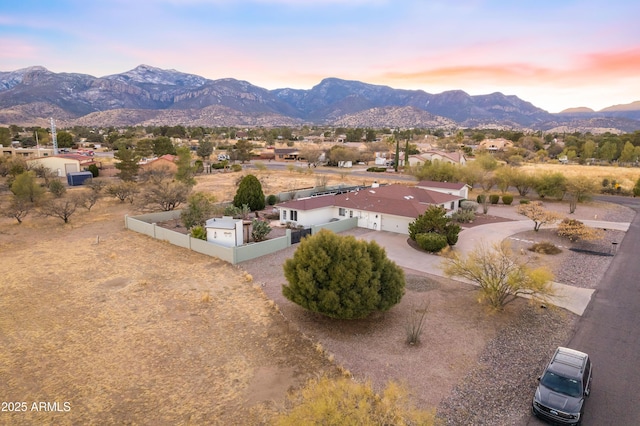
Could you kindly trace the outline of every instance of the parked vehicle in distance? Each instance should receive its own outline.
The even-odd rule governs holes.
[[[218,161],[223,161],[228,160],[230,159],[229,155],[223,154],[219,154],[218,157]]]
[[[532,404],[532,412],[535,416],[558,424],[571,425],[580,425],[583,416],[585,399],[589,396],[592,377],[592,367],[590,358],[586,353],[563,347],[558,347],[543,373],[538,379],[539,383]]]

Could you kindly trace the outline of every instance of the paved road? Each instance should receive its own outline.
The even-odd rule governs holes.
[[[640,425],[640,399],[638,392],[640,383],[640,214],[637,214],[595,293],[590,304],[579,321],[575,333],[567,346],[590,353],[594,364],[594,379],[591,396],[587,402],[584,420],[584,425]],[[606,197],[607,201],[615,202],[631,207],[640,213],[640,199],[617,197]]]

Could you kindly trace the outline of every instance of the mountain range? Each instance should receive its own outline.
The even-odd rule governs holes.
[[[473,96],[459,90],[433,94],[420,90],[406,90],[334,78],[326,78],[309,90],[289,89],[268,90],[244,81],[229,78],[214,80],[191,74],[141,65],[127,72],[101,77],[75,73],[54,73],[39,65],[10,72],[0,72],[0,124],[34,125],[47,126],[51,116],[59,127],[86,126],[184,125],[189,126],[295,126],[307,124],[359,127],[392,127],[467,128],[490,127],[555,131],[628,132],[640,130],[640,101],[596,111],[578,107],[554,115],[515,96],[508,96],[501,93]]]

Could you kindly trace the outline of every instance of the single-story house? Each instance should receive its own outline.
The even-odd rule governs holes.
[[[235,219],[225,216],[221,218],[213,218],[206,221],[205,226],[207,237],[207,241],[227,247],[241,246],[243,243],[243,219]]]
[[[469,190],[471,189],[470,185],[463,183],[446,182],[430,181],[420,181],[416,186],[423,189],[440,192],[452,195],[455,195],[464,199],[468,199]]]
[[[506,149],[514,146],[513,142],[504,138],[498,138],[494,139],[485,139],[481,141],[478,145],[478,149],[484,149],[491,152],[502,151]]]
[[[275,161],[296,161],[300,155],[299,149],[295,148],[274,148]]]
[[[331,194],[290,200],[276,205],[280,215],[280,223],[307,227],[353,217],[358,218],[358,227],[399,233],[408,234],[408,225],[429,208],[434,205],[442,206],[449,214],[458,210],[460,201],[465,197],[444,192],[427,189],[416,186],[408,186],[397,184],[379,186],[375,185],[371,187],[351,192],[339,194]]]
[[[74,173],[84,171],[91,165],[96,163],[92,157],[76,154],[59,154],[50,156],[36,158],[27,160],[27,163],[32,167],[39,165],[43,166],[54,172],[59,177],[63,177],[70,173]]]
[[[153,169],[157,170],[162,169],[166,169],[172,173],[177,173],[177,166],[175,162],[178,157],[170,154],[166,154],[158,158],[143,159],[138,163],[142,169]]]
[[[432,150],[419,154],[409,156],[409,166],[418,166],[423,164],[428,161],[440,161],[458,165],[465,165],[467,161],[466,157],[463,153],[459,151],[455,152],[448,152],[435,150]]]

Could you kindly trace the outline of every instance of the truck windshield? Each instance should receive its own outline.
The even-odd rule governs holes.
[[[550,389],[556,392],[573,397],[579,397],[583,394],[580,383],[577,379],[572,379],[561,376],[549,371],[548,370],[541,379],[541,384]]]

